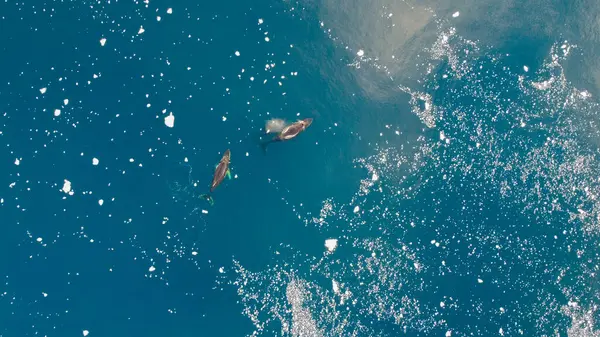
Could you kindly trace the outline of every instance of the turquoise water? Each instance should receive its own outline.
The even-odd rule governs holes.
[[[594,75],[579,71],[590,63],[594,40],[569,25],[577,14],[564,4],[543,3],[531,20],[523,17],[536,11],[526,5],[503,8],[422,2],[386,2],[335,4],[331,2],[179,3],[151,0],[147,3],[103,1],[2,4],[0,27],[1,56],[0,98],[3,181],[0,190],[3,231],[0,241],[0,336],[315,336],[565,336],[596,336],[597,332],[598,205],[597,116]],[[313,124],[294,141],[271,144],[265,154],[259,146],[266,121],[274,117],[292,120],[313,117]],[[231,180],[226,180],[214,191],[214,207],[198,196],[208,191],[214,169],[226,148],[232,152]],[[567,31],[560,33],[548,28],[564,19],[542,24],[541,15],[566,12]],[[479,19],[482,11],[497,11],[497,18]],[[324,245],[327,239],[338,239],[332,252]],[[175,117],[172,129],[164,121],[171,113]]]

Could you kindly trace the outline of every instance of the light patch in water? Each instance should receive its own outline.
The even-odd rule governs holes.
[[[105,38],[101,38],[100,41],[101,46],[105,46],[107,39]]]
[[[272,119],[271,119],[266,122],[265,129],[266,133],[278,133],[282,131],[286,126],[286,121],[282,119],[276,118]]]

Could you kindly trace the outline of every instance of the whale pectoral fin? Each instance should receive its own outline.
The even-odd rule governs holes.
[[[230,179],[231,179],[231,172],[229,168],[226,173],[227,178]]]

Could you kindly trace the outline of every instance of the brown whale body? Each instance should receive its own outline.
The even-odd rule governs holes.
[[[300,120],[289,125],[284,128],[275,138],[276,140],[283,141],[288,140],[294,138],[312,124],[312,118],[305,118],[307,119]]]
[[[226,176],[229,169],[230,157],[230,151],[231,150],[227,149],[215,170],[210,190],[212,193],[216,187],[222,182],[225,176]]]

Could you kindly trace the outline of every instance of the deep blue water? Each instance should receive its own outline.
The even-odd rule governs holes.
[[[597,303],[595,236],[583,232],[586,221],[567,221],[579,208],[595,215],[595,202],[583,193],[582,181],[595,192],[595,147],[579,135],[597,109],[588,103],[561,108],[557,102],[571,91],[557,89],[548,95],[523,90],[515,83],[525,64],[531,81],[556,74],[547,66],[548,50],[560,37],[527,38],[465,55],[460,52],[469,46],[453,40],[456,53],[472,70],[461,78],[445,58],[427,75],[390,80],[365,63],[358,69],[348,66],[356,57],[320,25],[321,7],[279,2],[152,2],[99,2],[3,3],[0,8],[0,59],[4,65],[0,72],[1,214],[3,232],[0,241],[0,336],[80,336],[85,329],[92,336],[247,336],[255,330],[243,309],[254,294],[260,321],[269,321],[263,335],[284,335],[275,312],[295,322],[286,293],[291,280],[308,280],[313,297],[305,303],[324,336],[441,336],[452,330],[452,336],[486,336],[502,328],[506,335],[566,334],[573,317],[559,312],[571,300],[588,309]],[[313,124],[294,141],[272,144],[264,154],[259,145],[265,120],[275,117],[293,120],[312,116]],[[438,123],[429,129],[414,112],[410,94],[396,89],[405,83],[430,96]],[[214,192],[214,207],[197,197],[207,191],[216,164],[226,149],[231,149],[233,179],[224,181]],[[350,304],[328,307],[332,278],[353,291]],[[246,279],[248,297],[241,296],[234,260],[260,277]],[[336,253],[324,256],[324,241],[339,237]],[[325,200],[332,200],[336,214],[320,215]],[[66,178],[72,184],[73,196],[61,191]],[[545,145],[547,137],[558,139],[565,147]],[[163,119],[173,112],[175,125],[168,129]],[[370,181],[369,193],[357,192],[362,181]],[[588,153],[591,163],[569,166]],[[337,320],[328,318],[332,311],[344,317]],[[528,128],[516,126],[526,119]],[[446,144],[439,131],[451,139]],[[328,222],[319,226],[312,218]]]

